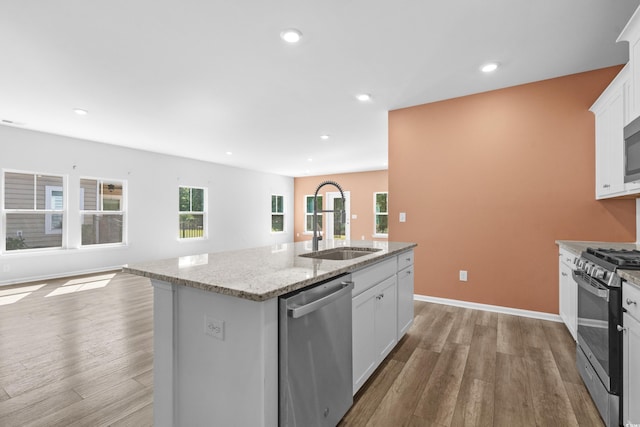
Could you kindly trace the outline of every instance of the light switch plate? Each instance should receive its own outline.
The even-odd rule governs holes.
[[[462,281],[466,282],[467,280],[467,271],[465,270],[460,270],[459,273],[459,280]]]
[[[399,221],[402,222],[406,222],[406,214],[405,212],[401,212],[399,215]]]

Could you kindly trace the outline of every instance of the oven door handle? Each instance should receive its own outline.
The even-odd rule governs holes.
[[[603,289],[599,287],[595,286],[584,278],[579,270],[576,270],[572,272],[573,279],[577,282],[578,286],[598,297],[604,299],[608,302],[609,300],[609,289]]]

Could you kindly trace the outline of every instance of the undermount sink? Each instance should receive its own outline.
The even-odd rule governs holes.
[[[298,256],[309,258],[331,260],[349,260],[374,253],[379,251],[382,249],[374,248],[352,247],[341,247],[303,254]]]

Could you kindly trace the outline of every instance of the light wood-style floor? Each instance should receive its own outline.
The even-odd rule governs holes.
[[[420,302],[415,302],[416,317],[413,327],[358,394],[353,407],[341,422],[340,426],[603,426],[602,422],[575,368],[575,344],[562,324],[493,313]],[[152,289],[149,280],[118,272],[0,287],[0,425],[4,427],[23,426],[149,426],[153,425],[152,404]]]

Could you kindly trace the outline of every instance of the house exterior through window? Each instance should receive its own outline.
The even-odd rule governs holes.
[[[126,183],[121,181],[101,179],[81,178],[80,183],[80,202],[81,232],[81,246],[108,244],[119,244],[126,243],[125,219],[126,211],[125,206],[126,202],[125,193]]]
[[[63,176],[21,172],[13,172],[5,171],[3,175],[3,188],[4,198],[2,202],[2,215],[5,226],[2,230],[4,245],[4,251],[12,251],[34,249],[59,248],[63,247],[65,243],[65,183]]]

